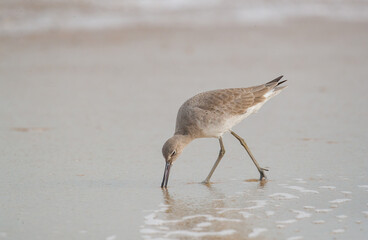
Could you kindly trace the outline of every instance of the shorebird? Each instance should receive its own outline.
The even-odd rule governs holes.
[[[214,90],[198,94],[184,102],[178,111],[174,136],[168,139],[163,146],[162,152],[166,162],[161,188],[167,188],[168,180],[171,166],[182,152],[186,145],[196,138],[216,138],[219,140],[220,150],[218,157],[209,174],[203,183],[208,184],[215,170],[225,153],[222,136],[225,132],[229,132],[237,139],[247,152],[260,173],[260,180],[266,179],[265,171],[269,170],[261,167],[260,167],[243,138],[232,131],[232,127],[236,125],[251,114],[257,112],[265,102],[280,93],[280,91],[288,86],[279,86],[285,81],[280,81],[283,76],[281,76],[265,84],[246,88],[237,88]]]

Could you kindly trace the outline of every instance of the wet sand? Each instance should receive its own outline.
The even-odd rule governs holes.
[[[206,27],[142,27],[100,31],[56,31],[30,34],[25,36],[0,36],[0,143],[1,162],[0,179],[1,197],[0,238],[17,239],[211,239],[364,239],[368,234],[368,170],[367,141],[368,40],[367,23],[332,22],[321,19],[302,19],[269,25]],[[212,179],[213,183],[210,187],[199,184],[207,175],[218,154],[218,144],[216,139],[199,139],[190,144],[173,167],[167,192],[159,188],[164,168],[164,161],[161,152],[162,143],[173,134],[177,109],[186,99],[202,91],[221,88],[253,86],[268,81],[284,73],[290,87],[263,106],[261,110],[234,128],[235,132],[244,137],[261,165],[270,169],[268,182],[264,184],[250,180],[258,177],[258,173],[246,153],[235,139],[228,134],[223,137],[227,152]]]

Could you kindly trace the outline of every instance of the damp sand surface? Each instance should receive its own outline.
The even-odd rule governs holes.
[[[1,155],[0,184],[0,238],[9,239],[314,239],[362,239],[368,235],[368,160],[367,151],[368,57],[366,24],[310,19],[267,25],[193,28],[141,27],[89,32],[61,31],[37,33],[20,37],[3,35],[0,39],[0,151]],[[258,174],[250,159],[237,140],[227,133],[224,137],[226,154],[212,178],[213,183],[208,186],[200,184],[208,173],[217,156],[219,148],[217,139],[199,139],[191,143],[173,166],[167,191],[159,188],[164,168],[164,161],[161,152],[162,143],[173,134],[177,109],[189,97],[205,90],[234,87],[245,87],[264,83],[282,74],[287,77],[289,87],[269,102],[257,113],[232,129],[245,139],[261,165],[270,169],[267,182],[256,181]]]

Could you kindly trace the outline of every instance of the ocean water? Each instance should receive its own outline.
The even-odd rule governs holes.
[[[309,1],[294,1],[290,0],[274,2],[270,1],[240,1],[234,0],[230,1],[210,0],[201,1],[169,0],[153,1],[155,0],[121,1],[75,0],[69,1],[55,0],[51,1],[43,0],[28,1],[24,0],[5,0],[0,3],[0,34],[4,35],[15,34],[27,34],[35,32],[67,30],[90,30],[122,28],[138,26],[183,26],[198,27],[212,25],[228,25],[238,24],[242,25],[263,24],[274,22],[292,21],[302,18],[323,18],[335,21],[341,21],[364,22],[368,20],[368,1],[364,0],[350,1],[317,0]]]

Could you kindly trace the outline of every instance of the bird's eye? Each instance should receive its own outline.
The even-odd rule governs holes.
[[[176,150],[174,150],[171,154],[171,156],[174,156],[176,154]]]

